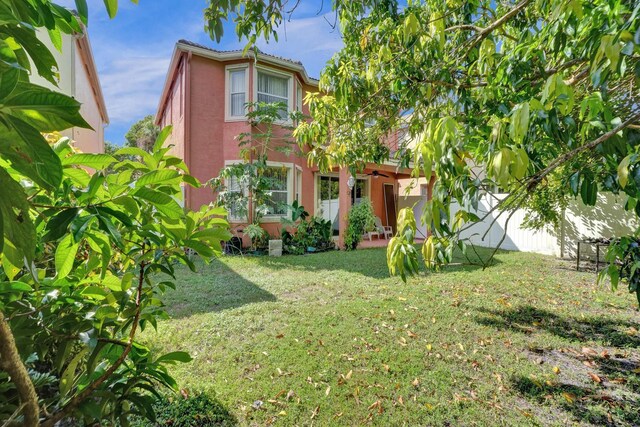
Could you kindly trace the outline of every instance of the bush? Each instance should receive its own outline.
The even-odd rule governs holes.
[[[236,418],[216,399],[210,397],[206,394],[202,393],[198,393],[191,397],[174,396],[166,397],[158,401],[153,405],[157,418],[155,422],[151,422],[145,419],[137,418],[131,420],[131,427],[160,427],[164,426],[183,427],[235,426],[239,423]]]
[[[345,235],[345,249],[350,250],[355,250],[362,239],[362,235],[366,232],[375,229],[375,217],[372,205],[368,198],[363,198],[359,204],[353,205],[347,216],[348,225]]]
[[[303,220],[298,223],[291,226],[291,232],[284,228],[282,232],[283,248],[284,252],[290,254],[301,255],[308,251],[309,248],[313,248],[315,252],[323,251],[331,249],[335,247],[332,237],[332,226],[331,222],[320,217],[313,216],[307,221]]]
[[[249,224],[244,231],[251,239],[252,245],[252,250],[263,250],[268,248],[269,240],[270,237],[266,230],[263,229],[260,225],[256,224]]]

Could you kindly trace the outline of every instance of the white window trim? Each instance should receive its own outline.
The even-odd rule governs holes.
[[[225,122],[247,121],[246,115],[240,116],[232,116],[230,113],[230,98],[231,82],[230,76],[231,72],[243,69],[245,70],[245,100],[247,103],[250,102],[249,79],[249,64],[234,64],[225,66],[225,86],[224,90],[225,94]]]
[[[319,215],[320,206],[317,204],[320,202],[319,197],[320,197],[319,190],[319,181],[320,177],[338,177],[339,179],[340,174],[336,172],[314,172],[314,209],[315,215]],[[370,175],[366,174],[356,174],[356,179],[367,180],[367,198],[371,201],[372,184],[372,180]]]
[[[294,176],[293,172],[295,168],[293,163],[282,162],[266,161],[267,167],[272,167],[287,168],[287,205],[292,205],[294,198]],[[283,217],[284,218],[288,216],[288,211],[281,215],[276,214],[268,215],[264,215],[261,219],[261,223],[279,223]]]
[[[258,101],[258,89],[257,91],[258,84],[258,72],[261,72],[279,77],[288,78],[288,103],[287,101],[288,108],[287,115],[295,109],[294,102],[294,76],[293,74],[258,65],[253,68],[253,100]],[[290,117],[285,120],[278,120],[274,123],[281,124],[292,124]]]
[[[304,88],[300,81],[296,78],[295,95],[296,96],[295,103],[295,107],[296,111],[299,111],[303,114],[304,103],[303,105],[304,93]],[[298,89],[300,89],[300,97],[298,97]],[[298,106],[300,109],[298,110]]]
[[[304,179],[304,175],[302,167],[298,165],[295,165],[295,174],[293,178],[295,179],[295,187],[293,193],[293,200],[296,200],[296,196],[298,196],[298,202],[301,206],[302,204],[302,183]],[[297,182],[298,172],[300,175],[300,183]],[[298,184],[300,184],[299,186],[298,188]]]

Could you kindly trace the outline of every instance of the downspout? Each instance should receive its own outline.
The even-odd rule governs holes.
[[[184,124],[184,160],[186,165],[190,166],[190,157],[191,143],[190,139],[191,117],[191,73],[190,66],[192,55],[192,51],[187,52],[186,62],[182,71],[185,73],[185,95],[184,99],[185,105],[185,112],[183,126]],[[185,207],[191,209],[191,195],[192,189],[190,185],[185,185]]]

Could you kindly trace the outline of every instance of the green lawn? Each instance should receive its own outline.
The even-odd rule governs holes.
[[[451,266],[438,273],[413,278],[406,284],[387,275],[384,248],[293,257],[261,258],[226,257],[200,269],[197,275],[181,269],[177,290],[167,294],[166,300],[172,319],[159,323],[158,332],[146,331],[142,340],[162,351],[186,350],[192,354],[194,362],[176,366],[173,371],[181,386],[192,392],[201,389],[215,397],[242,425],[539,425],[595,424],[640,425],[640,336],[639,315],[631,295],[595,286],[595,274],[574,272],[573,264],[538,255],[500,252],[493,266],[485,270],[472,266]],[[258,410],[251,408],[256,400],[264,402]]]

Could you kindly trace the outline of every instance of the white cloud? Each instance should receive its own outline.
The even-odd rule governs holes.
[[[101,83],[111,121],[115,126],[119,123],[127,123],[142,117],[155,111],[170,60],[170,55],[164,55],[156,57],[150,57],[139,52],[124,54],[111,60],[108,66],[100,74]]]
[[[296,19],[295,16],[278,30],[279,38],[278,43],[267,43],[263,41],[258,43],[258,47],[266,53],[278,55],[291,59],[301,61],[311,76],[318,77],[326,61],[330,59],[332,55],[343,47],[341,35],[338,28],[332,28],[335,18],[333,13],[327,13],[322,15]]]

